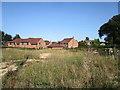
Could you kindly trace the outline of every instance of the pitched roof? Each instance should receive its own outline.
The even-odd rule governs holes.
[[[12,41],[8,41],[10,42],[14,42],[18,44],[22,42],[25,43],[25,42],[29,42],[34,45],[34,44],[38,44],[36,43],[41,39],[43,38],[29,38],[27,39],[16,39]]]
[[[65,38],[64,40],[60,41],[60,43],[68,43],[74,38]]]
[[[46,45],[48,45],[52,42],[47,41],[45,41]]]
[[[32,44],[37,44],[38,41],[42,39],[43,38],[28,38],[28,41]]]
[[[12,41],[7,41],[9,42],[7,43],[11,42],[10,43],[14,42],[12,43],[17,43],[17,44],[21,42],[21,39],[16,39]]]
[[[47,46],[51,48],[52,46],[52,48],[55,47],[63,47],[63,46],[57,43],[53,43],[49,46]]]

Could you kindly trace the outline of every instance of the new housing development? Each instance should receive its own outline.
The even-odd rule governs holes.
[[[65,38],[61,41],[58,43],[47,41],[45,41],[41,38],[35,38],[21,39],[16,39],[12,41],[8,41],[7,44],[8,47],[13,47],[28,48],[43,49],[47,48],[56,49],[70,48],[74,48],[78,47],[78,41],[74,39],[74,37],[70,38]]]

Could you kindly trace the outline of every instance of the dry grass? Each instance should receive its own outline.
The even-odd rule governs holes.
[[[31,59],[35,59],[39,58],[39,54],[41,53],[37,53],[37,50],[26,50],[28,49],[24,50],[15,48],[5,48],[7,49],[3,49],[2,52],[3,57],[2,58],[2,62],[7,61],[21,60]]]
[[[65,87],[76,88],[114,88],[118,87],[118,74],[117,76],[118,70],[117,72],[118,65],[118,61],[111,57],[113,56],[101,56],[98,54],[94,55],[96,54],[89,53],[85,51],[80,51],[74,52],[70,50],[47,50],[49,49],[43,50],[30,50],[6,49],[8,50],[3,50],[3,60],[5,61],[21,59],[27,59],[23,56],[28,55],[30,55],[32,59],[33,58],[39,58],[39,54],[42,53],[51,53],[51,56],[48,58],[43,61],[45,62],[34,62],[14,73],[8,73],[3,79],[3,87],[8,88],[10,87],[15,88],[61,88]],[[9,59],[8,57],[9,55]]]

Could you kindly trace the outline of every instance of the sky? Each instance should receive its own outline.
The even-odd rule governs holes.
[[[118,13],[118,3],[116,2],[3,2],[2,5],[2,30],[7,33],[13,36],[15,36],[15,34],[19,34],[22,38],[27,38],[31,37],[36,38],[42,38],[45,40],[55,41],[59,41],[65,38],[73,37],[74,36],[76,40],[80,41],[85,39],[85,37],[89,37],[91,40],[97,38],[99,38],[98,31],[101,25],[102,25],[105,23],[115,15],[119,14]],[[104,39],[100,40],[103,41],[103,40]]]

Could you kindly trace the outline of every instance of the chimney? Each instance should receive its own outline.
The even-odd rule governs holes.
[[[74,39],[74,35],[72,38]]]

